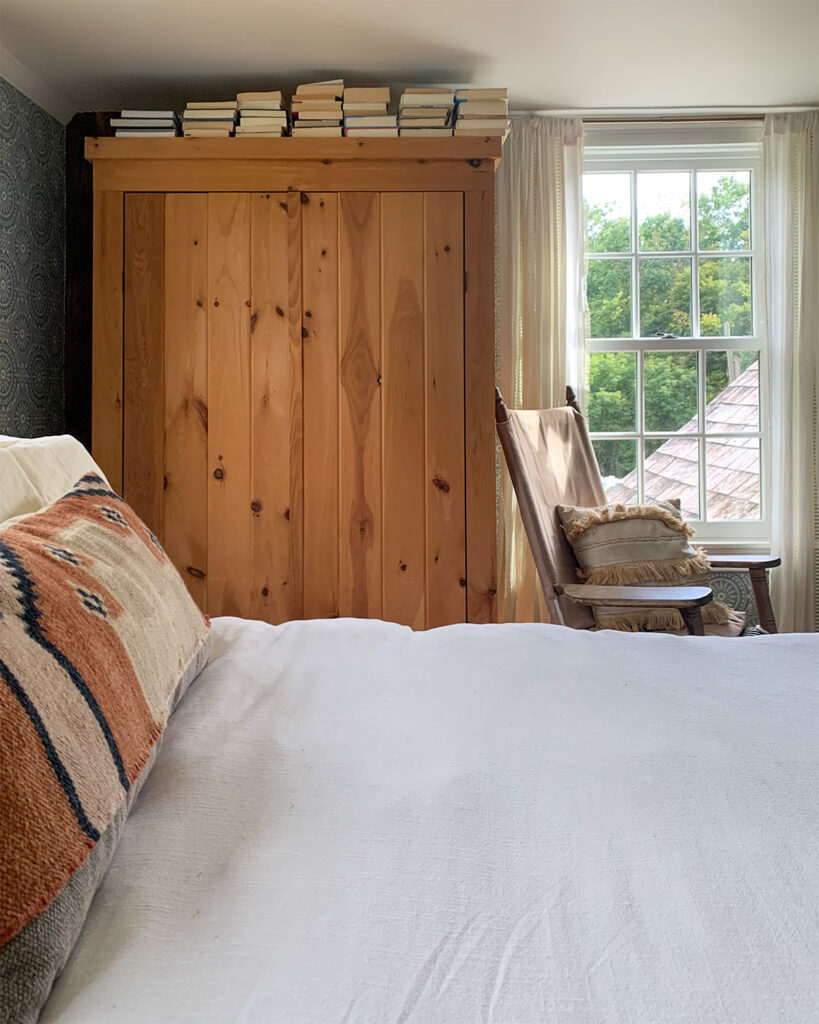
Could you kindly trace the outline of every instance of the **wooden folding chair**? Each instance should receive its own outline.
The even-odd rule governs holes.
[[[710,588],[699,586],[642,587],[636,586],[594,586],[577,583],[578,562],[560,524],[556,506],[598,507],[607,504],[599,469],[584,418],[580,412],[571,389],[567,389],[566,407],[541,410],[509,410],[496,388],[496,426],[552,622],[580,629],[595,629],[593,608],[677,608],[690,635],[739,635],[742,628],[704,627],[701,609],[714,598]],[[768,632],[777,632],[770,601],[766,570],[780,564],[779,558],[767,556],[710,557],[711,568],[743,568],[749,570],[761,626]]]

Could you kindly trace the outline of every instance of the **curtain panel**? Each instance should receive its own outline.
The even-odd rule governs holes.
[[[583,293],[582,119],[529,116],[513,118],[498,176],[497,199],[497,307],[496,362],[499,386],[508,406],[515,408],[542,408],[564,404],[567,383],[582,393],[584,332]],[[499,452],[498,565],[499,621],[549,621],[507,469]]]
[[[782,566],[772,572],[772,598],[780,631],[814,631],[819,617],[819,567],[817,560],[819,533],[819,505],[817,498],[817,396],[819,392],[819,111],[766,115],[763,140],[766,234],[766,298],[770,354],[772,548],[782,559]]]

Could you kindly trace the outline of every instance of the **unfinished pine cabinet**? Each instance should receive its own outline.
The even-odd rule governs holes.
[[[212,615],[231,614],[277,623],[300,618],[342,616],[377,617],[419,628],[494,618],[495,601],[494,310],[494,173],[501,152],[498,140],[90,139],[85,150],[94,167],[93,452],[106,475],[162,541],[200,607]]]

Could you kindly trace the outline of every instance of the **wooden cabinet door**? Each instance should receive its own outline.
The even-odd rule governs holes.
[[[301,389],[300,206],[297,193],[128,194],[124,204],[124,411],[123,494],[161,539],[199,605],[210,613],[251,616],[277,622],[302,616],[301,493]]]
[[[464,197],[462,192],[348,193],[127,193],[124,198],[123,399],[123,494],[161,539],[203,611],[281,621],[304,617],[346,616],[381,617],[420,629],[466,619],[464,380]]]
[[[421,629],[466,619],[464,444],[463,193],[306,193],[302,197],[302,245],[304,333],[304,613],[308,618],[330,615],[379,617]]]

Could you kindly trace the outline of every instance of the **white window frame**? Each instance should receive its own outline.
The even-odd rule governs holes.
[[[691,520],[697,531],[697,541],[706,545],[712,553],[766,552],[770,550],[770,410],[768,396],[768,352],[765,295],[761,129],[758,124],[743,122],[716,123],[682,125],[587,125],[584,144],[584,174],[631,173],[631,251],[611,254],[589,253],[587,259],[630,259],[632,337],[612,339],[586,338],[586,368],[591,352],[637,352],[637,430],[591,434],[594,440],[635,440],[637,444],[638,501],[644,500],[644,453],[646,440],[667,438],[675,432],[645,431],[642,353],[660,351],[698,351],[698,401],[699,431],[684,434],[699,442],[699,487],[702,510],[706,505],[705,437],[760,438],[760,520]],[[698,170],[751,172],[751,249],[697,252],[696,175],[690,173],[690,250],[684,252],[640,253],[637,236],[637,176],[640,172],[663,171],[693,172]],[[699,328],[699,283],[698,266],[700,258],[740,256],[751,257],[753,336],[698,336],[669,340],[638,337],[639,313],[639,255],[692,259],[692,333]],[[705,352],[759,349],[759,385],[760,423],[758,432],[705,432]],[[584,383],[583,408],[588,407],[588,380]]]

